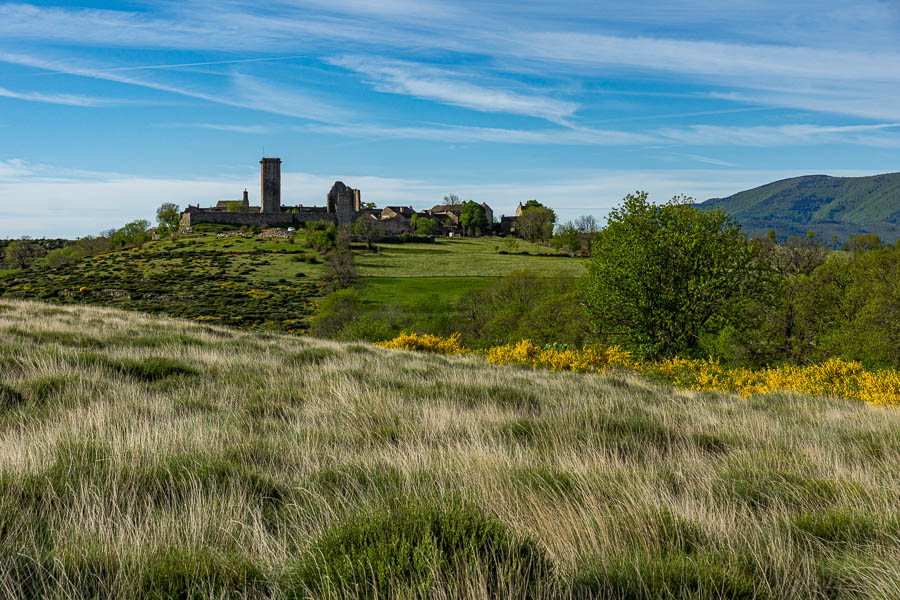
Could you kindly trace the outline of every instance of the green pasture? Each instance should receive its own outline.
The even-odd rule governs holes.
[[[357,273],[362,277],[458,276],[475,277],[496,277],[515,271],[530,270],[540,274],[553,275],[563,271],[578,275],[584,274],[583,259],[557,255],[553,249],[519,240],[515,252],[529,252],[529,254],[500,254],[506,248],[504,238],[442,238],[431,244],[379,244],[379,253],[361,252],[356,253]]]
[[[220,237],[211,231],[171,240],[153,241],[136,248],[107,253],[56,267],[39,264],[22,271],[0,271],[0,295],[65,303],[98,304],[171,316],[207,320],[245,327],[263,327],[293,331],[302,330],[323,292],[321,284],[326,259],[314,249],[303,247],[307,236],[299,231],[291,240],[236,236]],[[395,303],[426,307],[435,296],[454,306],[466,292],[486,288],[501,275],[527,269],[546,277],[565,271],[577,276],[584,272],[583,259],[559,256],[552,249],[518,240],[514,245],[500,238],[470,238],[462,239],[439,239],[435,243],[379,244],[376,251],[354,249],[363,306],[372,311]]]
[[[454,304],[467,292],[486,288],[497,279],[489,276],[471,277],[459,276],[461,277],[369,277],[361,279],[360,297],[364,307],[374,309],[395,303],[421,305],[436,295],[440,297],[442,301]]]
[[[556,256],[555,251],[549,248],[519,240],[515,251],[529,254],[511,254],[498,252],[506,249],[506,240],[498,238],[441,238],[432,244],[378,244],[378,252],[354,251],[360,283],[360,296],[363,306],[372,310],[395,303],[420,306],[424,307],[436,295],[445,303],[456,304],[468,291],[485,289],[499,277],[510,272],[529,270],[545,276],[566,272],[576,275],[584,274],[584,259]]]

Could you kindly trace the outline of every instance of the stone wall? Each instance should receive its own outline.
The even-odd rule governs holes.
[[[182,229],[201,223],[227,224],[241,226],[250,226],[299,227],[302,223],[318,221],[335,222],[335,215],[326,213],[322,209],[300,208],[295,212],[265,213],[260,212],[252,213],[241,213],[205,210],[190,206],[182,215],[180,225]]]

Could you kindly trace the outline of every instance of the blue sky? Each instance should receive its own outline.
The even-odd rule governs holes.
[[[704,200],[798,174],[857,175],[900,171],[900,4],[896,0],[822,1],[690,0],[683,2],[512,1],[345,0],[183,1],[0,3],[0,237],[87,235],[142,217],[151,219],[160,202],[207,205],[250,191],[251,202],[259,199],[258,159],[264,154],[283,159],[283,203],[321,204],[335,178],[361,189],[366,201],[429,207],[448,193],[490,204],[497,215],[512,213],[517,202],[535,198],[555,208],[563,220],[590,213],[602,218],[626,193],[642,188],[659,202],[680,193]]]

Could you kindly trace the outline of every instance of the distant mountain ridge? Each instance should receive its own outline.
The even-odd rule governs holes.
[[[828,240],[833,236],[844,242],[852,235],[863,233],[877,233],[885,241],[892,242],[900,238],[900,172],[863,177],[835,177],[824,175],[811,175],[784,179],[726,197],[710,199],[700,205],[705,208],[720,207],[736,218],[750,235],[774,229],[779,236],[804,235],[809,229]]]

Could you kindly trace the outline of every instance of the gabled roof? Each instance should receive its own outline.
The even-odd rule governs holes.
[[[387,206],[382,210],[390,210],[398,214],[407,215],[411,215],[415,213],[412,207],[406,206]]]
[[[436,205],[430,210],[434,213],[454,213],[461,212],[462,208],[462,205],[449,205],[445,204],[443,205]]]

